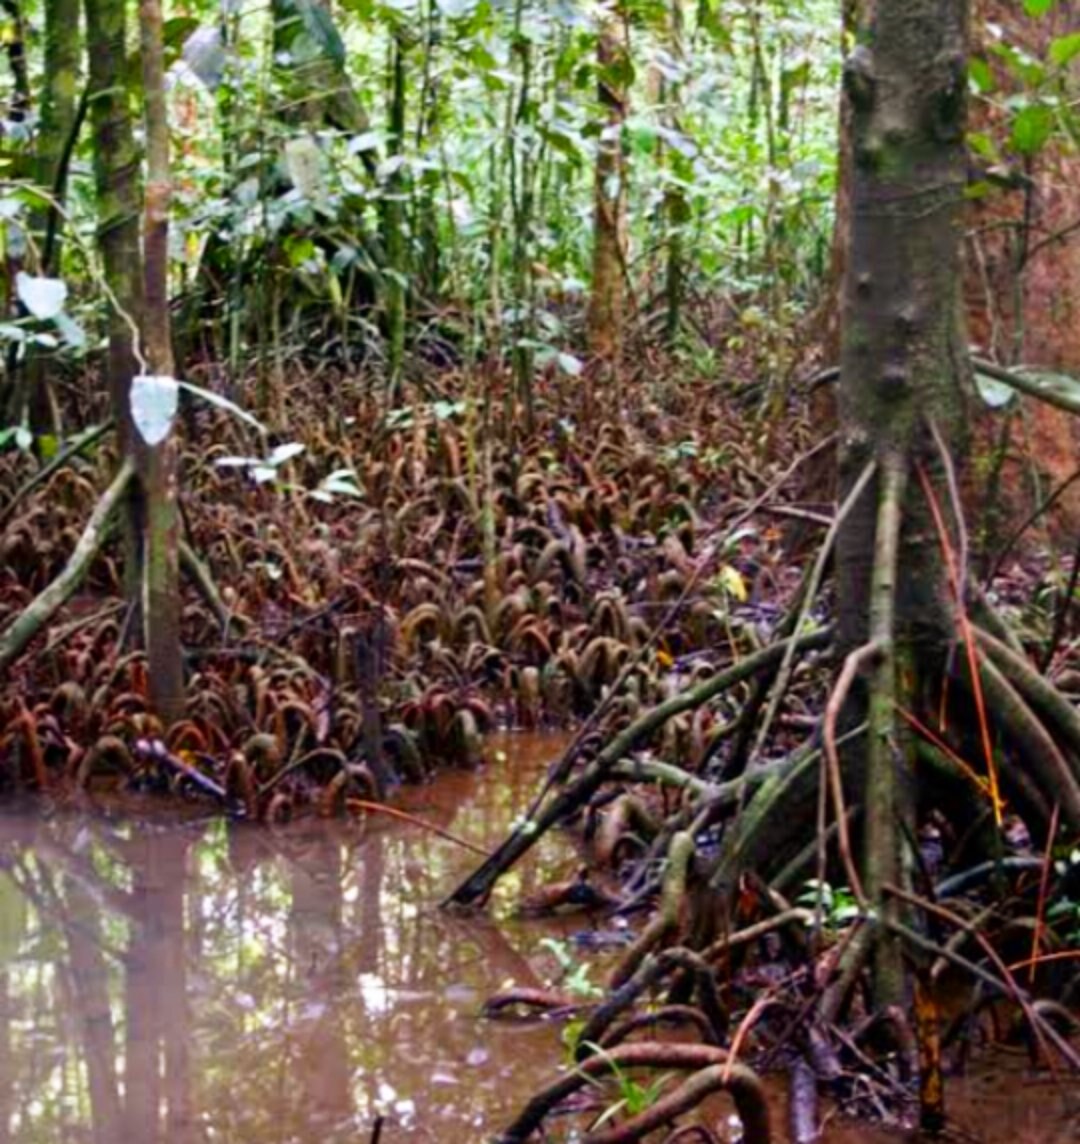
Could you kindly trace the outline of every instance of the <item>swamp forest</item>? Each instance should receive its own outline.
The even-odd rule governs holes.
[[[873,1144],[902,1139],[1058,1144],[1080,1136],[1080,2],[1045,0],[0,0],[0,1144],[362,1144],[580,1141],[586,1144]]]

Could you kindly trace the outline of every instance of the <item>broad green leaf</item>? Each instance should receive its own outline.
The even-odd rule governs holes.
[[[173,377],[156,375],[139,375],[132,380],[129,399],[133,423],[147,445],[156,446],[166,439],[172,426],[178,408],[179,388],[177,381]]]
[[[1044,15],[1052,9],[1058,0],[1023,0],[1023,5],[1026,13],[1030,16],[1040,16]]]
[[[320,52],[328,57],[339,67],[343,67],[345,62],[345,46],[329,12],[318,0],[284,0],[281,7],[287,12],[292,11],[299,20],[304,31]],[[289,22],[286,17],[281,24]]]
[[[981,157],[993,162],[997,161],[999,157],[997,148],[992,138],[984,132],[973,132],[968,134],[968,143],[971,149]]]
[[[724,593],[741,603],[745,603],[748,598],[748,590],[744,579],[740,572],[734,566],[726,564],[719,568],[716,579],[718,585]]]
[[[381,133],[376,131],[368,131],[351,138],[348,143],[347,151],[350,156],[377,149],[381,145],[382,139]]]
[[[582,361],[574,355],[565,352],[561,352],[556,355],[556,360],[560,369],[566,374],[573,377],[579,376],[583,373],[584,365]]]
[[[277,446],[272,450],[265,463],[269,466],[275,467],[285,463],[304,452],[306,448],[304,444],[297,442],[292,442]]]
[[[1010,142],[1013,149],[1022,155],[1031,156],[1040,151],[1052,133],[1054,126],[1054,114],[1051,108],[1043,104],[1031,104],[1021,109],[1014,118],[1010,136]]]
[[[1050,45],[1049,56],[1052,62],[1059,67],[1064,67],[1080,54],[1080,32],[1076,32],[1054,39]]]
[[[987,62],[979,57],[972,57],[968,63],[968,75],[978,91],[983,94],[991,92],[994,88],[994,82],[992,70]]]
[[[55,323],[65,342],[75,350],[83,350],[87,343],[87,335],[78,322],[65,313],[60,313],[54,319]]]
[[[32,276],[20,270],[16,276],[16,290],[19,298],[31,315],[41,320],[53,319],[62,312],[68,293],[66,284],[61,279]]]
[[[219,28],[215,26],[204,26],[198,28],[191,34],[183,45],[182,58],[187,67],[209,91],[214,92],[220,84],[224,75],[226,63],[226,53]]]

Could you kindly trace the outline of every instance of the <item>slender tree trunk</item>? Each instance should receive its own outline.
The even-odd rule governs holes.
[[[79,116],[77,95],[80,78],[81,35],[80,0],[45,0],[45,43],[41,117],[37,140],[36,182],[53,196],[59,208],[64,205],[67,168]],[[29,420],[34,436],[59,435],[61,422],[45,359],[39,354],[32,354],[27,365]],[[50,206],[37,213],[43,233],[41,274],[56,275],[60,266],[60,243],[57,236],[62,226],[58,212]]]
[[[627,172],[622,133],[628,110],[629,56],[625,24],[620,8],[616,8],[602,18],[597,49],[598,97],[605,113],[605,121],[596,156],[594,200],[594,235],[591,294],[587,318],[588,345],[590,353],[605,375],[617,381],[620,364],[625,302]]]
[[[124,451],[129,453],[135,430],[131,420],[129,401],[130,383],[137,370],[132,336],[141,319],[142,269],[139,222],[140,210],[139,152],[136,146],[125,78],[126,22],[123,0],[85,0],[90,89],[90,116],[95,143],[94,167],[98,207],[98,239],[108,283],[122,313],[109,307],[107,381]]]
[[[405,354],[407,247],[404,173],[397,167],[387,178],[382,213],[383,239],[386,256],[386,270],[384,286],[384,301],[388,357],[388,389],[391,400],[400,392]],[[405,38],[399,34],[394,37],[391,49],[389,84],[389,135],[388,158],[400,162],[404,150],[406,118]]]
[[[180,635],[180,603],[178,537],[177,444],[172,433],[153,447],[139,441],[137,455],[143,512],[143,584],[142,607],[152,707],[167,726],[178,720],[184,711],[184,685]],[[168,290],[168,227],[171,192],[168,127],[165,94],[161,0],[140,0],[140,39],[144,93],[147,170],[144,240],[144,333],[146,361],[153,375],[171,378],[175,371],[171,341]]]
[[[925,472],[943,490],[941,446],[959,462],[965,450],[965,414],[970,383],[962,309],[961,245],[966,164],[965,146],[966,58],[969,16],[967,0],[880,0],[867,6],[859,42],[844,71],[854,142],[849,260],[845,276],[840,391],[840,480],[842,495],[850,491],[869,463],[877,464],[876,497],[863,495],[839,532],[837,557],[840,646],[845,654],[873,644],[876,668],[849,708],[851,718],[871,724],[854,769],[860,774],[865,827],[863,865],[866,895],[884,918],[896,908],[883,894],[885,884],[903,885],[908,875],[907,839],[913,837],[910,766],[894,703],[920,708],[915,679],[931,687],[940,676],[953,626],[944,562],[917,472]],[[904,973],[896,940],[883,933],[877,942],[876,1002],[886,1004],[902,1000]],[[948,506],[948,491],[937,496]]]
[[[666,231],[667,259],[665,271],[665,332],[670,343],[676,340],[681,326],[686,268],[685,232],[692,216],[684,184],[693,180],[692,164],[676,149],[668,148],[668,179],[663,196],[663,214]],[[667,34],[671,56],[680,67],[686,64],[683,0],[670,0],[667,22]],[[682,78],[675,81],[664,81],[662,87],[667,125],[672,131],[681,132]]]
[[[144,279],[140,232],[140,167],[126,85],[126,14],[123,0],[86,0],[87,34],[91,95],[90,106],[95,142],[94,164],[99,216],[98,236],[106,278],[116,304],[110,308],[107,377],[123,453],[135,459],[138,476],[130,506],[126,548],[125,577],[129,597],[140,609],[147,646],[152,707],[167,726],[183,711],[183,686],[178,627],[179,603],[175,538],[175,478],[171,448],[148,449],[132,420],[130,405],[131,380],[142,367],[137,347],[145,297],[153,314],[146,341],[153,361],[146,364],[160,374],[172,374],[164,277],[167,253],[168,167],[160,48],[143,40],[144,64],[151,74],[147,143],[152,165],[152,193],[148,199],[148,222],[152,267],[150,278]],[[156,34],[148,33],[160,46],[160,9]]]

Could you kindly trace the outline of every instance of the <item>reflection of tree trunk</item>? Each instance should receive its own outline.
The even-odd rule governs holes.
[[[290,864],[292,897],[289,919],[289,942],[297,975],[304,984],[304,997],[325,1002],[323,1011],[314,1021],[297,1063],[297,1075],[303,1104],[299,1111],[310,1128],[314,1124],[330,1129],[348,1122],[352,1114],[349,1079],[350,1071],[342,1014],[335,1000],[343,985],[342,866],[340,845],[329,838],[318,838],[309,857]]]
[[[12,1144],[10,1129],[11,1117],[14,1106],[14,1091],[15,1083],[11,1033],[12,1007],[9,988],[9,976],[6,970],[0,971],[0,1144]]]
[[[119,1089],[116,1068],[116,1040],[108,993],[108,970],[102,953],[100,913],[90,896],[75,882],[68,879],[66,885],[67,908],[63,915],[63,926],[68,947],[75,996],[74,1001],[84,1045],[95,1144],[115,1144],[121,1120]]]
[[[385,867],[384,838],[376,833],[366,839],[362,849],[363,871],[361,884],[359,957],[358,972],[378,973],[382,944],[383,923],[382,914],[382,887]]]
[[[177,873],[161,869],[159,846],[140,843],[133,847],[134,884],[131,895],[133,910],[130,943],[126,958],[125,1001],[126,1027],[125,1063],[125,1144],[154,1144],[159,1138],[161,1098],[161,1078],[160,1059],[162,983],[158,972],[164,935],[158,901],[163,880]]]
[[[168,1112],[165,1138],[169,1144],[188,1144],[196,1139],[190,1055],[191,1017],[187,994],[184,896],[189,838],[177,832],[161,840],[158,847],[164,854],[164,868],[172,874],[164,879],[159,896],[162,927],[167,938],[160,950],[161,956],[159,975],[164,1041],[165,1092]]]

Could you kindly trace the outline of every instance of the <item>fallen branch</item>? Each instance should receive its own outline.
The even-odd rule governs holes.
[[[7,669],[78,587],[105,541],[110,520],[126,493],[134,474],[133,462],[126,460],[112,483],[99,500],[63,571],[11,623],[0,638],[0,672]]]

